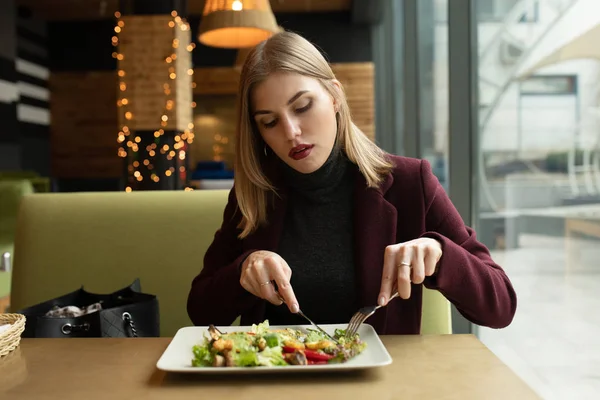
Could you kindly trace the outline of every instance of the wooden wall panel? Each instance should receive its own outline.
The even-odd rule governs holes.
[[[337,78],[343,85],[354,122],[371,140],[374,140],[375,130],[374,122],[375,118],[374,89],[374,63],[350,63],[348,64],[333,64],[332,68]]]
[[[51,115],[51,142],[52,156],[51,163],[53,176],[61,178],[100,178],[122,176],[122,162],[117,156],[117,130],[118,122],[116,100],[117,102],[117,77],[115,72],[73,72],[59,73],[53,72],[50,77],[49,84],[51,95],[50,109]]]
[[[192,65],[191,54],[186,48],[191,42],[190,29],[183,30],[177,26],[171,27],[173,18],[169,15],[122,16],[124,26],[119,36],[118,50],[125,58],[118,61],[118,68],[126,73],[120,80],[123,85],[121,96],[129,101],[121,107],[120,118],[120,126],[127,125],[131,131],[161,129],[161,117],[166,114],[169,123],[163,129],[175,129],[181,131],[188,129],[188,124],[192,122],[191,98],[192,94],[191,88],[192,78],[188,73]],[[167,101],[174,102],[170,110],[166,108]],[[124,118],[127,112],[133,113],[131,119]],[[165,59],[172,56],[172,62],[167,63]],[[174,40],[179,43],[174,49]],[[169,78],[172,72],[176,78]]]

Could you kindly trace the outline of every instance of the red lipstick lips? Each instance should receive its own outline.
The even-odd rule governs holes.
[[[301,145],[295,146],[295,147],[291,149],[288,155],[295,160],[300,160],[306,158],[310,153],[314,145],[303,144]]]

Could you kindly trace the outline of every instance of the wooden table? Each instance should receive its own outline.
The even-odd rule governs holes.
[[[477,339],[471,335],[447,335],[443,336],[383,336],[383,341],[394,360],[391,365],[368,371],[328,374],[205,376],[193,374],[169,374],[156,369],[155,364],[169,342],[168,338],[114,339],[23,339],[20,347],[8,356],[0,359],[0,399],[26,400],[157,399],[237,399],[286,399],[359,399],[363,400],[414,399],[486,399],[538,399],[535,393]]]

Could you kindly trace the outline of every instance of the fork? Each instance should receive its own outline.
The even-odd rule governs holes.
[[[376,306],[367,306],[362,308],[355,313],[351,319],[346,330],[345,338],[349,339],[356,334],[361,324],[368,318],[375,313],[376,310],[382,307],[380,304]],[[389,298],[388,303],[394,298],[398,296],[398,292],[397,291]]]

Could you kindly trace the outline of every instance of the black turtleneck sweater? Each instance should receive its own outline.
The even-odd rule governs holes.
[[[288,191],[288,203],[282,235],[277,253],[288,263],[292,271],[291,284],[303,313],[317,323],[346,323],[357,309],[353,243],[353,194],[354,178],[356,166],[347,159],[345,154],[336,146],[323,166],[313,173],[303,174],[281,162]],[[287,306],[274,306],[268,302],[266,310],[266,317],[272,325],[307,324],[306,320],[290,312]]]

